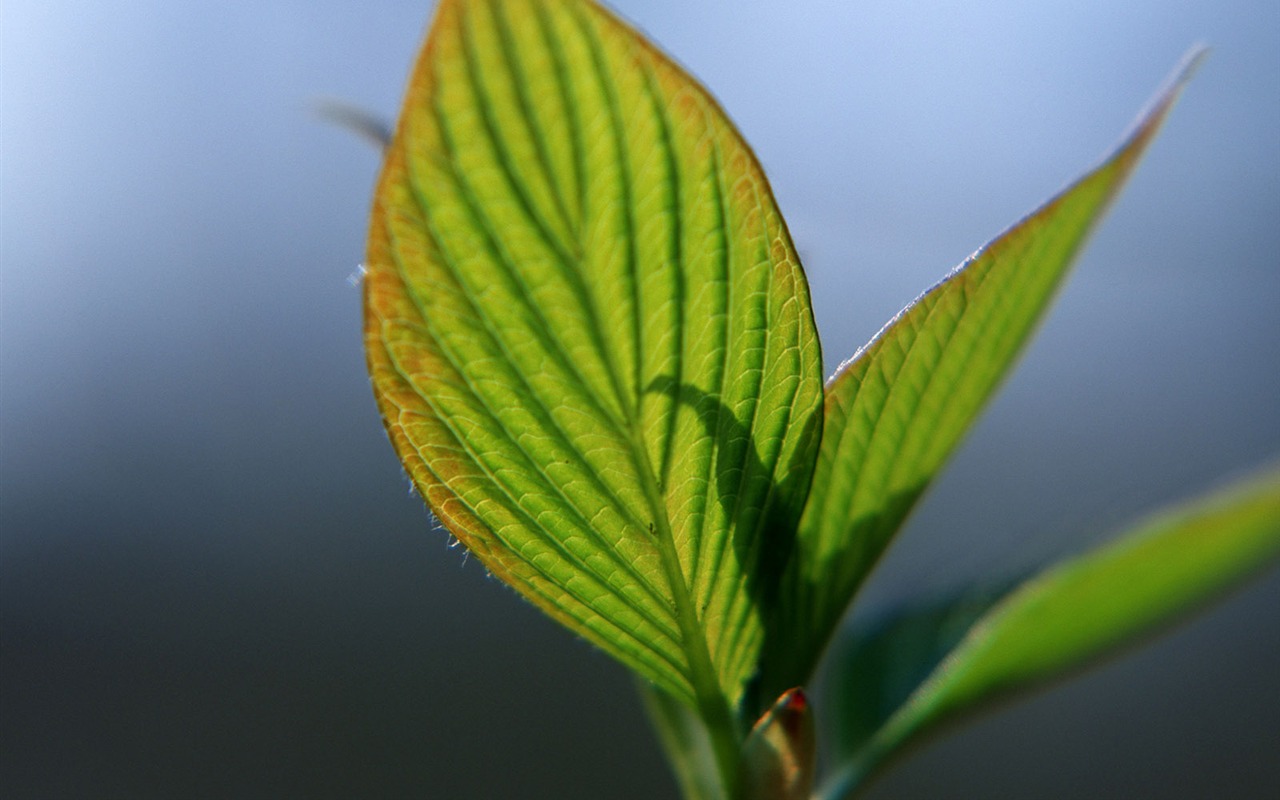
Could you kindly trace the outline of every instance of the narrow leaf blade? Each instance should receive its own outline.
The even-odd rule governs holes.
[[[824,429],[818,463],[799,532],[796,555],[786,580],[787,604],[773,627],[770,652],[778,656],[765,666],[764,693],[807,681],[822,650],[854,594],[922,494],[961,439],[1009,369],[1043,315],[1088,234],[1133,169],[1174,102],[1198,55],[1181,68],[1120,146],[1096,168],[975,254],[896,316],[830,379],[826,388]]]
[[[951,597],[925,604],[916,604],[888,613],[842,638],[833,657],[836,680],[832,690],[833,747],[838,754],[858,753],[919,687],[983,616],[1013,588],[1011,584],[1001,587],[973,587]]]
[[[893,755],[944,723],[974,712],[996,698],[1046,682],[1095,661],[1123,645],[1164,628],[1280,559],[1280,466],[1146,520],[1106,545],[1054,566],[1020,585],[976,617],[958,644],[943,657],[944,647],[921,648],[922,663],[905,669],[924,676],[908,694],[891,688],[893,678],[873,663],[888,639],[920,633],[909,629],[920,621],[908,618],[849,651],[840,671],[842,681],[859,672],[865,684],[847,687],[851,699],[859,692],[891,692],[906,699],[891,713],[855,714],[843,739],[850,761],[824,797],[848,797]]]
[[[671,694],[711,715],[736,699],[755,664],[763,633],[763,607],[777,576],[763,557],[769,531],[795,526],[814,461],[821,414],[820,356],[803,273],[760,166],[721,110],[698,84],[634,31],[589,0],[442,0],[415,69],[375,195],[365,282],[366,348],[375,395],[393,445],[433,513],[488,569],[556,619],[608,651]]]

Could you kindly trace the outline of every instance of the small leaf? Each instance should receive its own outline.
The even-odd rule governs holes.
[[[392,443],[433,514],[492,572],[551,615],[713,722],[726,775],[737,755],[731,712],[758,661],[764,613],[786,554],[776,536],[795,527],[814,462],[821,415],[821,361],[806,285],[792,244],[757,160],[715,102],[695,81],[628,26],[589,0],[442,0],[416,66],[377,189],[369,234],[365,340],[373,388]]]
[[[1179,71],[1119,148],[1092,171],[975,254],[892,319],[873,340],[839,368],[826,387],[824,428],[818,464],[798,535],[795,556],[784,582],[786,604],[773,624],[761,690],[765,695],[809,680],[816,661],[849,602],[911,510],[1011,366],[1049,304],[1085,238],[1126,179],[1172,105],[1195,59]]]
[[[816,738],[812,708],[803,690],[795,688],[784,693],[753,727],[744,745],[739,784],[741,800],[807,800],[812,789],[816,756]]]
[[[1280,466],[1275,468],[1147,520],[1114,541],[1084,555],[1060,563],[1030,579],[983,611],[984,599],[970,609],[952,608],[953,619],[971,617],[968,630],[948,654],[945,640],[917,648],[921,661],[912,665],[885,662],[882,655],[907,639],[927,639],[929,621],[908,617],[893,621],[851,648],[835,673],[850,700],[859,693],[892,695],[892,701],[875,700],[876,711],[856,710],[841,740],[849,760],[822,796],[846,799],[893,755],[945,722],[972,713],[996,698],[1040,684],[1090,663],[1138,637],[1157,632],[1280,559]],[[920,677],[915,687],[900,687],[885,669],[904,670]],[[901,700],[891,714],[878,710]],[[936,611],[929,613],[935,620],[948,614]]]
[[[887,614],[855,632],[841,643],[833,660],[837,667],[832,701],[836,752],[848,754],[858,752],[966,635],[977,621],[1013,588],[1012,584],[1000,588],[974,587],[944,601],[913,606]]]

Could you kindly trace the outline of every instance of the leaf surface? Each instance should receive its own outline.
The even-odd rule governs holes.
[[[1004,376],[1043,315],[1086,236],[1124,183],[1173,103],[1195,60],[1179,70],[1119,147],[1097,167],[972,256],[896,316],[871,341],[840,367],[826,386],[824,426],[818,463],[799,531],[795,557],[784,582],[785,603],[772,627],[762,688],[763,697],[806,682],[848,604],[929,483],[944,464]]]
[[[1029,579],[1003,597],[970,595],[951,605],[893,619],[857,637],[835,670],[844,698],[839,707],[840,747],[847,761],[822,796],[847,799],[894,754],[943,723],[974,712],[999,697],[1039,684],[1093,662],[1134,639],[1160,630],[1280,559],[1280,466],[1153,517],[1092,552],[1062,562]]]
[[[719,107],[695,81],[624,23],[588,0],[442,0],[414,71],[376,193],[369,238],[365,289],[366,349],[375,395],[393,445],[432,512],[491,572],[554,617],[706,717],[724,717],[754,670],[763,635],[763,610],[777,582],[774,532],[794,529],[813,467],[821,418],[821,360],[805,281],[793,246],[757,161]]]

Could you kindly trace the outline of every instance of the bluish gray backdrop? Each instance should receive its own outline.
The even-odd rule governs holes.
[[[5,797],[664,797],[674,792],[621,668],[553,626],[446,543],[409,492],[375,414],[360,351],[359,293],[346,280],[358,267],[377,153],[344,131],[317,121],[312,104],[330,97],[391,117],[430,11],[428,2],[121,3],[8,0],[3,5],[0,290],[0,787]],[[864,599],[872,610],[1081,549],[1139,512],[1280,455],[1280,5],[1268,0],[872,3],[627,0],[617,5],[712,88],[755,147],[771,176],[809,272],[829,366],[835,366],[922,288],[1102,155],[1194,41],[1215,49],[1085,258],[1033,347],[888,559]],[[1274,572],[1150,647],[939,741],[884,779],[874,797],[1280,797],[1280,575]]]

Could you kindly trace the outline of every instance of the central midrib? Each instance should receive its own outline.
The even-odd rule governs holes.
[[[690,683],[693,689],[698,710],[711,738],[725,786],[731,785],[737,773],[740,744],[735,722],[714,667],[708,646],[706,631],[700,618],[681,564],[668,514],[637,425],[632,425],[631,450],[653,521],[652,532],[658,548],[664,573],[671,591],[674,612],[688,661]]]

